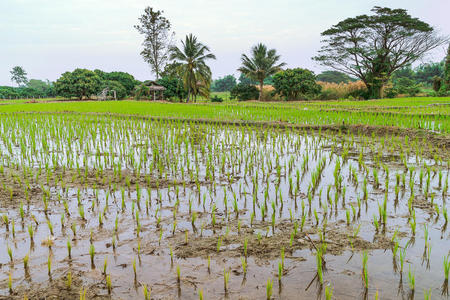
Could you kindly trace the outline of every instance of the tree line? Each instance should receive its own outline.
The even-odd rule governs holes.
[[[264,85],[273,85],[273,92],[283,99],[290,100],[320,98],[321,86],[317,81],[332,82],[351,82],[357,80],[363,82],[365,89],[358,94],[358,98],[372,98],[391,97],[403,93],[416,94],[420,87],[432,85],[436,95],[450,95],[450,46],[446,57],[443,62],[423,64],[414,69],[410,66],[416,61],[424,57],[429,51],[449,42],[449,38],[438,34],[431,25],[408,14],[406,10],[375,6],[369,15],[361,15],[345,19],[322,32],[322,46],[317,55],[311,58],[320,65],[331,69],[318,75],[311,71],[303,68],[287,68],[277,51],[261,43],[257,43],[249,52],[241,54],[241,65],[236,70],[240,72],[239,83],[233,75],[228,75],[213,81],[211,70],[207,62],[217,59],[210,49],[193,34],[189,34],[176,45],[171,23],[164,15],[164,11],[148,7],[138,19],[139,24],[134,26],[143,37],[141,56],[147,62],[156,78],[155,83],[165,86],[165,98],[186,99],[186,102],[194,101],[199,97],[210,98],[210,91],[230,91],[232,96],[241,100],[254,99],[264,100]],[[108,73],[97,70],[76,69],[72,72],[65,72],[54,84],[46,82],[45,89],[41,82],[39,90],[65,97],[87,98],[105,88],[116,91],[119,99],[132,95],[139,98],[148,95],[148,82],[138,82],[132,75],[122,72],[114,72]],[[24,68],[16,67],[11,72],[13,81],[17,83],[21,92],[31,89],[26,79]]]

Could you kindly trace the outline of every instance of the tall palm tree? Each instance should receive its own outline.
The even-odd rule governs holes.
[[[252,47],[251,52],[252,56],[250,59],[246,54],[242,54],[241,58],[242,66],[237,70],[239,71],[251,79],[258,81],[260,86],[259,93],[259,100],[262,100],[262,94],[264,79],[269,76],[274,74],[281,70],[285,63],[277,63],[280,59],[280,55],[277,55],[276,50],[272,49],[268,50],[266,45],[260,43]]]
[[[198,41],[194,35],[188,34],[185,39],[181,41],[182,45],[181,49],[175,46],[171,47],[170,52],[170,59],[180,64],[178,68],[178,72],[182,78],[185,87],[187,91],[187,98],[186,102],[189,102],[191,95],[195,97],[199,94],[208,97],[209,95],[209,90],[211,79],[211,70],[206,64],[206,59],[216,59],[215,55],[211,53],[209,48],[205,45]]]

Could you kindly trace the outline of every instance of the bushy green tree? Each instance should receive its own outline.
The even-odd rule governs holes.
[[[236,82],[236,78],[232,75],[227,75],[222,78],[219,78],[213,81],[211,88],[212,91],[219,92],[231,91],[231,89],[235,87],[237,83]]]
[[[394,88],[398,94],[407,94],[411,96],[414,96],[421,92],[421,85],[415,82],[417,81],[414,80],[406,77],[402,77],[397,79],[394,82]]]
[[[100,90],[107,88],[110,90],[109,96],[112,96],[112,91],[115,91],[116,93],[116,98],[119,100],[124,99],[128,94],[126,89],[119,81],[111,80],[105,80],[107,81],[102,81],[102,85]]]
[[[63,73],[61,77],[55,82],[55,87],[58,94],[64,97],[76,97],[81,100],[99,92],[101,88],[102,81],[99,75],[92,71],[85,69],[76,69],[72,72],[67,72]]]
[[[258,89],[253,85],[243,84],[245,83],[240,83],[237,85],[231,90],[230,95],[231,98],[238,99],[239,101],[256,100],[260,94]]]
[[[316,77],[312,71],[306,69],[298,68],[293,69],[287,69],[276,73],[273,77],[275,92],[279,94],[287,100],[296,100],[302,98],[308,98],[312,96],[317,95],[321,90],[321,86],[316,83]]]
[[[167,99],[173,99],[175,98],[180,100],[186,97],[186,92],[183,85],[183,81],[179,78],[167,76],[161,78],[156,82],[167,89],[164,92],[164,98]]]
[[[338,84],[343,82],[344,83],[355,81],[356,79],[351,77],[348,75],[342,72],[330,70],[326,71],[324,71],[317,75],[316,78],[317,81],[333,83],[337,83]]]
[[[97,69],[93,71],[104,81],[116,81],[118,82],[124,87],[126,91],[126,95],[131,95],[135,87],[138,83],[134,76],[128,73],[124,72],[117,71],[111,72],[106,72]]]

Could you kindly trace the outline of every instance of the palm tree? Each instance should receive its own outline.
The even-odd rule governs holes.
[[[285,63],[281,63],[277,64],[280,58],[277,54],[275,49],[268,50],[266,45],[260,43],[252,47],[251,51],[252,57],[250,58],[245,54],[241,55],[242,66],[237,70],[239,71],[251,79],[258,81],[260,86],[259,91],[259,100],[262,100],[262,94],[264,79],[269,76],[274,74],[281,70]]]
[[[191,34],[186,36],[185,41],[181,41],[182,45],[182,49],[175,46],[171,47],[170,52],[170,59],[180,64],[178,68],[178,72],[182,78],[185,88],[187,91],[187,98],[186,102],[189,102],[191,96],[195,97],[199,94],[208,97],[209,95],[209,90],[211,79],[211,70],[206,64],[206,59],[216,59],[215,55],[211,53],[209,48],[198,41],[196,37]]]

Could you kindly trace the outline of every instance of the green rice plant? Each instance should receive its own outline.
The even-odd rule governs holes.
[[[208,273],[210,273],[211,259],[210,255],[208,255],[207,261]]]
[[[443,266],[444,270],[444,276],[446,281],[448,281],[449,278],[450,264],[449,256],[444,256]]]
[[[325,298],[326,300],[330,300],[332,299],[333,291],[333,290],[328,284],[325,288]]]
[[[106,277],[106,282],[108,293],[108,295],[111,295],[112,290],[111,277],[109,274]]]
[[[51,267],[52,263],[51,256],[50,254],[48,257],[47,265],[48,269],[48,275],[51,276]]]
[[[412,273],[411,268],[409,265],[408,276],[408,282],[411,290],[414,291],[415,289],[415,272],[413,272]]]
[[[280,283],[282,278],[283,272],[283,266],[282,262],[279,262],[278,267],[278,279]]]
[[[68,258],[71,259],[71,250],[72,248],[70,239],[68,237],[67,242]]]
[[[375,214],[373,216],[373,220],[376,232],[378,233],[379,229],[379,225],[378,220]]]
[[[423,293],[424,295],[424,300],[431,300],[431,288],[427,290],[424,289]]]
[[[13,293],[12,282],[12,274],[13,273],[9,272],[8,279],[8,285],[9,293],[11,294]]]
[[[30,238],[30,239],[33,244],[34,238],[34,232],[33,228],[31,224],[29,224],[28,227],[28,231]]]
[[[406,257],[406,245],[404,248],[399,251],[400,265],[400,271],[402,277],[402,275],[404,266],[404,262]]]
[[[269,300],[271,299],[272,295],[273,281],[270,279],[267,280],[266,289],[266,299]]]
[[[217,252],[220,252],[220,250],[222,242],[222,237],[220,236],[218,237],[217,246]]]
[[[89,253],[91,262],[91,266],[94,268],[95,265],[94,264],[95,248],[93,244],[90,244]]]
[[[66,285],[67,289],[69,289],[70,291],[72,284],[72,275],[70,271],[69,271],[66,278],[67,278],[66,281]]]
[[[363,251],[362,263],[363,271],[362,269],[363,280],[366,290],[368,287],[368,269],[367,265],[368,261],[368,256],[367,251]]]
[[[317,249],[316,256],[317,274],[318,276],[319,282],[322,286],[323,282],[323,267],[322,263],[323,261],[322,252],[322,248],[318,248],[320,249]]]
[[[137,280],[137,276],[136,263],[136,258],[133,258],[132,266],[133,268],[135,282]]]
[[[247,271],[247,263],[245,258],[243,257],[241,257],[241,262],[244,276],[245,278]]]
[[[23,260],[24,266],[24,268],[25,272],[28,272],[29,254],[26,254]]]
[[[204,300],[203,291],[201,288],[199,291],[199,300]]]
[[[13,263],[13,255],[12,250],[8,244],[7,245],[7,252],[10,259],[10,262]]]
[[[243,248],[244,250],[244,256],[247,260],[248,251],[247,253],[248,247],[248,238],[246,237],[245,236]]]
[[[229,278],[230,274],[229,270],[228,273],[224,267],[224,290],[226,294],[228,292]]]

